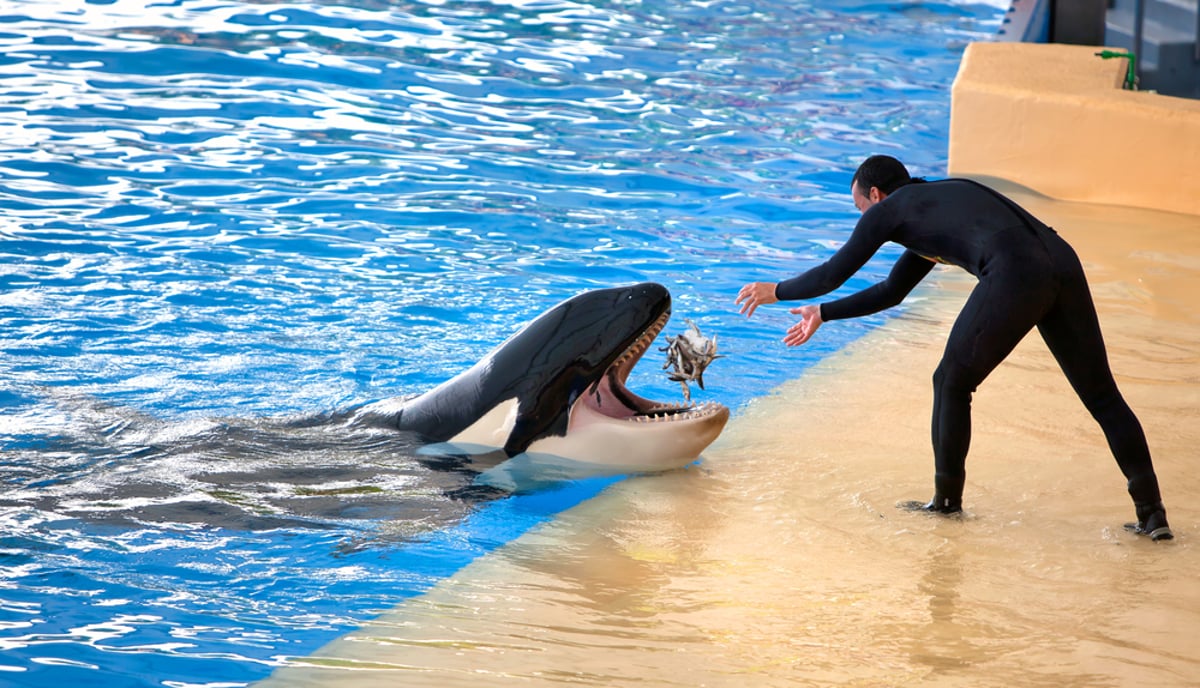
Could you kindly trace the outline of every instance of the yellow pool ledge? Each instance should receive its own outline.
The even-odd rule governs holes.
[[[1070,201],[1117,205],[1200,215],[1200,101],[1121,89],[1128,63],[1125,59],[1103,59],[1095,55],[1103,48],[1089,46],[1019,43],[972,43],[967,47],[953,85],[949,149],[949,173],[955,176],[992,176],[1015,182],[1052,198]]]

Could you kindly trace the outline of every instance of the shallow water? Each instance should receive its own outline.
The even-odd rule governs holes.
[[[392,459],[408,449],[399,439],[342,431],[323,420],[357,404],[420,392],[465,368],[541,310],[585,288],[655,279],[672,289],[676,315],[694,318],[731,355],[710,369],[706,396],[738,408],[885,321],[880,317],[853,324],[804,352],[783,352],[776,339],[788,317],[777,311],[746,321],[733,314],[732,296],[746,280],[789,274],[831,252],[856,214],[844,188],[855,163],[877,149],[903,152],[918,173],[944,170],[950,84],[964,44],[994,34],[1002,3],[574,2],[162,2],[5,2],[0,13],[0,499],[0,684],[241,685],[357,626],[615,481],[588,480],[525,496],[453,495],[469,476],[417,471]],[[651,360],[637,369],[633,384],[647,395],[676,398],[680,391]],[[881,263],[848,288],[879,276]]]
[[[1122,529],[1134,511],[1103,439],[1036,336],[1028,339],[979,389],[963,519],[948,519],[897,510],[896,501],[929,498],[932,466],[928,448],[929,380],[950,324],[973,281],[953,268],[939,269],[906,315],[754,402],[729,427],[701,464],[679,472],[625,481],[472,564],[458,574],[293,667],[281,669],[264,686],[489,685],[717,686],[1193,686],[1200,672],[1195,632],[1200,626],[1200,547],[1200,479],[1194,470],[1200,431],[1193,418],[1200,403],[1200,301],[1200,218],[1098,206],[1061,204],[1009,187],[1020,202],[1054,225],[1079,251],[1089,274],[1118,382],[1146,428],[1176,539],[1156,544]]]

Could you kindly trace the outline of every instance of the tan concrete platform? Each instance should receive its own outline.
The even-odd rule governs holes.
[[[989,176],[1009,180],[1057,199],[1162,210],[1200,215],[1200,101],[1121,89],[1128,62],[1123,59],[1104,60],[1094,54],[1102,48],[1086,46],[1014,43],[974,43],[967,47],[953,87],[948,170],[954,176]]]

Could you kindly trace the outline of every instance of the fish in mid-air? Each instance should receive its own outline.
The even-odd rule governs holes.
[[[704,390],[703,373],[712,361],[725,356],[717,354],[717,345],[716,336],[709,338],[705,337],[694,322],[687,318],[689,329],[674,337],[666,336],[668,346],[659,348],[667,353],[667,360],[663,366],[663,370],[672,369],[667,373],[670,380],[680,382],[685,400],[690,401],[690,388],[687,382],[694,381],[699,385],[700,389]]]

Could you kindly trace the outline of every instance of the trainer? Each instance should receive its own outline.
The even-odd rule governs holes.
[[[934,497],[927,505],[915,501],[908,506],[944,514],[961,513],[966,461],[971,433],[971,397],[978,386],[1035,325],[1076,393],[1102,428],[1134,503],[1138,522],[1127,527],[1156,541],[1172,538],[1143,429],[1118,389],[1110,369],[1097,315],[1082,266],[1073,249],[1054,231],[1011,200],[984,185],[961,178],[929,182],[911,177],[903,164],[893,157],[876,155],[865,160],[852,178],[851,194],[862,216],[845,244],[828,261],[782,283],[756,282],[742,286],[735,302],[748,318],[760,305],[820,297],[843,285],[888,241],[906,248],[884,281],[842,299],[790,309],[803,319],[788,329],[784,341],[789,347],[805,343],[825,321],[863,316],[896,306],[938,262],[959,266],[979,279],[952,328],[940,363],[933,376],[932,440],[935,460]]]

